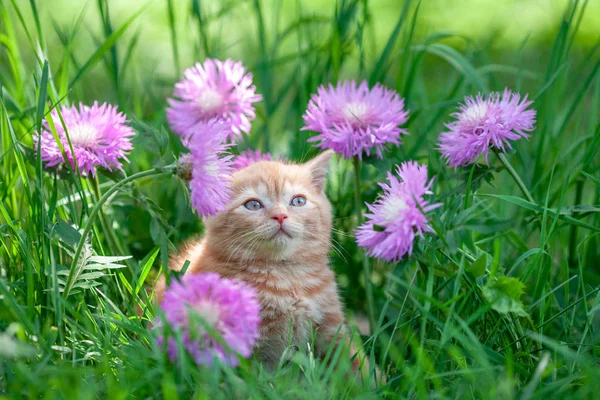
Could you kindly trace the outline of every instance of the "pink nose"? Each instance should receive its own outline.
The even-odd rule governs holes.
[[[272,219],[277,219],[281,226],[283,224],[284,218],[285,220],[288,216],[285,214],[276,214],[272,216]]]

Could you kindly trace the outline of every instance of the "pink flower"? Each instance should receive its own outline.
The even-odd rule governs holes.
[[[465,166],[475,163],[482,154],[487,165],[488,161],[489,148],[494,148],[504,152],[511,147],[510,141],[530,137],[527,133],[534,130],[536,110],[527,109],[533,102],[527,100],[527,95],[520,101],[520,95],[505,88],[502,96],[497,92],[492,92],[484,99],[480,93],[476,98],[470,96],[465,98],[465,104],[460,105],[459,112],[451,114],[457,120],[447,124],[448,131],[441,133],[439,137],[439,149],[450,167]]]
[[[356,241],[358,245],[367,249],[368,255],[394,262],[402,259],[405,254],[411,255],[416,235],[422,236],[423,232],[431,231],[426,213],[440,206],[442,203],[430,204],[424,199],[424,195],[432,194],[430,188],[434,179],[428,181],[427,168],[411,161],[403,163],[395,170],[400,180],[388,172],[389,187],[386,183],[379,183],[385,193],[372,205],[366,204],[371,213],[365,215],[368,221],[356,230]]]
[[[230,181],[232,172],[232,156],[226,153],[230,145],[223,142],[230,132],[227,124],[221,121],[211,121],[206,124],[199,125],[197,133],[189,137],[187,144],[191,154],[184,155],[180,160],[181,164],[190,163],[192,171],[190,185],[192,207],[202,216],[209,216],[225,210],[231,195]]]
[[[238,362],[237,354],[247,358],[251,355],[254,345],[259,337],[260,315],[260,305],[254,289],[249,285],[239,280],[222,278],[216,273],[185,275],[181,282],[175,282],[170,285],[165,294],[160,306],[170,327],[181,334],[183,345],[198,364],[212,365],[216,358],[231,366],[237,366]],[[173,361],[177,359],[178,354],[176,340],[171,336],[167,341],[168,356]],[[231,351],[227,351],[207,330],[206,325],[218,333]],[[164,344],[165,336],[158,338],[159,345]]]
[[[71,107],[63,106],[61,110],[66,132],[56,110],[53,110],[50,116],[70,165],[74,168],[76,163],[82,176],[95,175],[96,167],[103,167],[110,170],[122,168],[120,158],[127,161],[126,156],[132,148],[131,139],[135,134],[132,128],[126,125],[127,121],[125,115],[117,111],[117,107],[104,103],[99,106],[97,101],[91,106],[86,106],[80,103],[79,108],[74,105]],[[41,158],[47,168],[64,164],[65,160],[46,119],[40,134],[33,137],[36,150],[41,139]],[[73,152],[67,139],[67,134],[71,142]]]
[[[250,123],[255,117],[255,111],[252,104],[261,100],[261,96],[254,93],[256,89],[252,84],[252,74],[247,73],[241,62],[235,62],[229,59],[224,61],[213,59],[206,59],[203,64],[198,63],[193,67],[184,70],[184,78],[175,85],[174,94],[175,99],[167,99],[170,106],[166,111],[167,118],[172,130],[184,137],[188,137],[198,130],[202,124],[216,118],[222,119],[228,126],[230,133],[228,139],[232,141],[243,132],[248,133],[250,129]]]
[[[259,161],[272,161],[272,156],[268,153],[261,153],[260,150],[254,150],[248,149],[233,158],[233,170],[239,170],[244,168]]]
[[[356,155],[362,159],[363,153],[370,155],[373,148],[378,157],[382,158],[385,143],[400,144],[400,135],[409,133],[398,127],[407,121],[408,113],[404,108],[404,100],[395,92],[378,83],[370,91],[366,80],[357,86],[355,81],[346,81],[334,87],[330,84],[328,89],[321,85],[318,89],[318,94],[312,96],[307,109],[303,117],[306,126],[301,129],[314,131],[321,133],[309,139],[309,142],[320,141],[318,147],[331,149],[348,159]]]

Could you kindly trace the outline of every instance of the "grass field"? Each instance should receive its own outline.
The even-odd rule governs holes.
[[[545,11],[524,1],[521,9],[498,5],[450,7],[439,13],[432,3],[353,0],[327,2],[156,0],[152,2],[0,0],[0,398],[328,398],[595,398],[600,389],[600,53],[598,1],[556,1]],[[335,210],[331,266],[335,270],[351,327],[362,326],[363,351],[388,379],[354,376],[346,359],[325,362],[298,353],[289,364],[270,373],[253,357],[237,366],[198,367],[190,358],[171,363],[147,326],[154,317],[151,285],[179,244],[202,231],[202,223],[190,208],[186,185],[167,170],[184,149],[178,136],[169,131],[165,116],[166,99],[185,68],[208,57],[240,59],[253,74],[257,92],[263,94],[251,132],[231,152],[254,148],[299,162],[319,153],[306,140],[315,133],[300,130],[309,98],[319,85],[348,78],[382,83],[405,98],[411,114],[402,146],[390,146],[383,159],[365,158],[356,184],[352,162],[339,157],[332,164],[326,190]],[[354,196],[372,204],[389,169],[411,159],[427,165],[434,179],[434,199],[444,205],[430,213],[435,232],[416,242],[414,255],[394,264],[372,259],[368,282],[363,271],[363,250],[356,245],[353,233],[359,222]],[[95,101],[118,104],[135,129],[134,148],[122,173],[101,172],[94,178],[83,178],[67,168],[59,174],[45,169],[32,141],[46,115],[59,105]],[[516,140],[505,164],[492,155],[489,166],[448,169],[436,148],[437,137],[463,97],[506,87],[530,96],[538,119],[530,140]],[[527,199],[513,177],[518,174],[534,201]],[[527,25],[526,16],[536,8],[535,20],[544,26]],[[366,290],[372,287],[374,312],[370,314]],[[376,325],[371,333],[363,327],[370,316]],[[506,29],[490,15],[506,16]],[[77,263],[72,262],[76,247],[82,251]],[[485,33],[477,21],[491,25]]]

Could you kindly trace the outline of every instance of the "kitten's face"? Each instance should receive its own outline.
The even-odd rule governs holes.
[[[253,164],[235,173],[233,177],[233,188],[234,194],[226,211],[206,220],[208,243],[226,259],[237,260],[286,260],[298,255],[327,254],[330,246],[331,214],[331,205],[322,190],[327,166],[332,154],[327,151],[305,164],[288,164],[266,161]]]

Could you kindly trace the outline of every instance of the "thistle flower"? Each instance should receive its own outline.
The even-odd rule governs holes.
[[[260,150],[254,150],[248,149],[233,158],[233,169],[238,170],[242,169],[250,165],[260,161],[272,161],[272,156],[268,153],[261,153]]]
[[[168,99],[169,107],[166,111],[168,121],[173,131],[181,135],[185,138],[197,131],[203,123],[215,118],[221,119],[227,123],[230,132],[228,139],[232,141],[243,132],[248,133],[250,129],[250,123],[255,117],[255,111],[252,104],[261,100],[261,96],[254,93],[256,89],[252,84],[252,74],[248,73],[241,63],[230,60],[221,61],[214,59],[206,59],[202,64],[198,63],[194,66],[185,70],[183,79],[175,84],[174,93],[175,99]]]
[[[90,107],[80,103],[78,108],[74,105],[70,107],[65,106],[61,107],[61,114],[66,128],[66,132],[56,110],[51,111],[50,116],[70,165],[74,169],[76,161],[81,176],[95,175],[96,167],[103,167],[110,170],[122,168],[120,158],[127,161],[126,156],[132,148],[131,139],[135,134],[132,128],[126,125],[127,121],[125,115],[117,111],[117,107],[106,103],[99,105],[97,101]],[[41,140],[41,158],[47,168],[64,164],[65,160],[46,118],[39,135],[34,135],[34,142],[36,150]],[[67,139],[67,134],[71,142],[73,152]]]
[[[378,157],[382,159],[382,152],[386,143],[400,144],[400,135],[409,133],[398,127],[407,121],[408,113],[404,108],[404,100],[395,92],[378,83],[370,91],[366,80],[357,86],[355,81],[339,83],[335,88],[330,83],[328,87],[320,86],[317,94],[312,96],[303,118],[306,125],[301,130],[309,130],[321,133],[307,140],[311,142],[320,141],[316,146],[331,149],[348,159],[357,155],[361,160],[364,152],[369,156],[374,148]]]
[[[389,185],[379,182],[385,193],[372,205],[366,204],[371,213],[366,214],[368,221],[356,230],[356,241],[358,245],[367,249],[367,255],[391,261],[399,261],[406,254],[411,255],[416,235],[422,236],[423,232],[431,231],[426,213],[442,205],[440,204],[430,204],[424,199],[424,195],[432,194],[430,188],[434,179],[428,181],[427,167],[411,161],[397,166],[396,173],[400,180],[388,172]]]
[[[232,156],[226,153],[230,145],[223,142],[230,132],[226,123],[213,120],[206,124],[200,125],[196,134],[190,137],[187,143],[190,153],[180,158],[180,164],[188,164],[191,168],[191,178],[190,185],[192,207],[202,216],[209,216],[225,210],[231,195],[231,190],[229,186],[232,171]]]
[[[169,286],[160,305],[167,321],[172,329],[181,333],[183,345],[198,364],[211,365],[217,358],[228,365],[235,366],[239,363],[236,354],[248,358],[251,354],[259,335],[260,315],[260,305],[254,289],[249,285],[239,280],[222,278],[215,273],[185,275],[181,282],[175,282]],[[167,342],[168,356],[173,362],[178,356],[176,340],[171,336]],[[220,335],[231,351],[227,350],[207,332],[206,325]],[[160,346],[164,343],[164,337],[160,336],[158,342]]]
[[[464,104],[460,105],[458,112],[451,114],[457,120],[446,124],[448,131],[441,133],[439,137],[439,149],[450,167],[465,166],[475,163],[482,154],[487,165],[490,147],[503,152],[512,148],[510,141],[529,137],[528,132],[534,130],[536,111],[528,108],[533,102],[527,100],[527,94],[522,100],[520,95],[505,89],[502,95],[497,92],[492,92],[484,99],[480,93],[477,97],[466,96]]]

